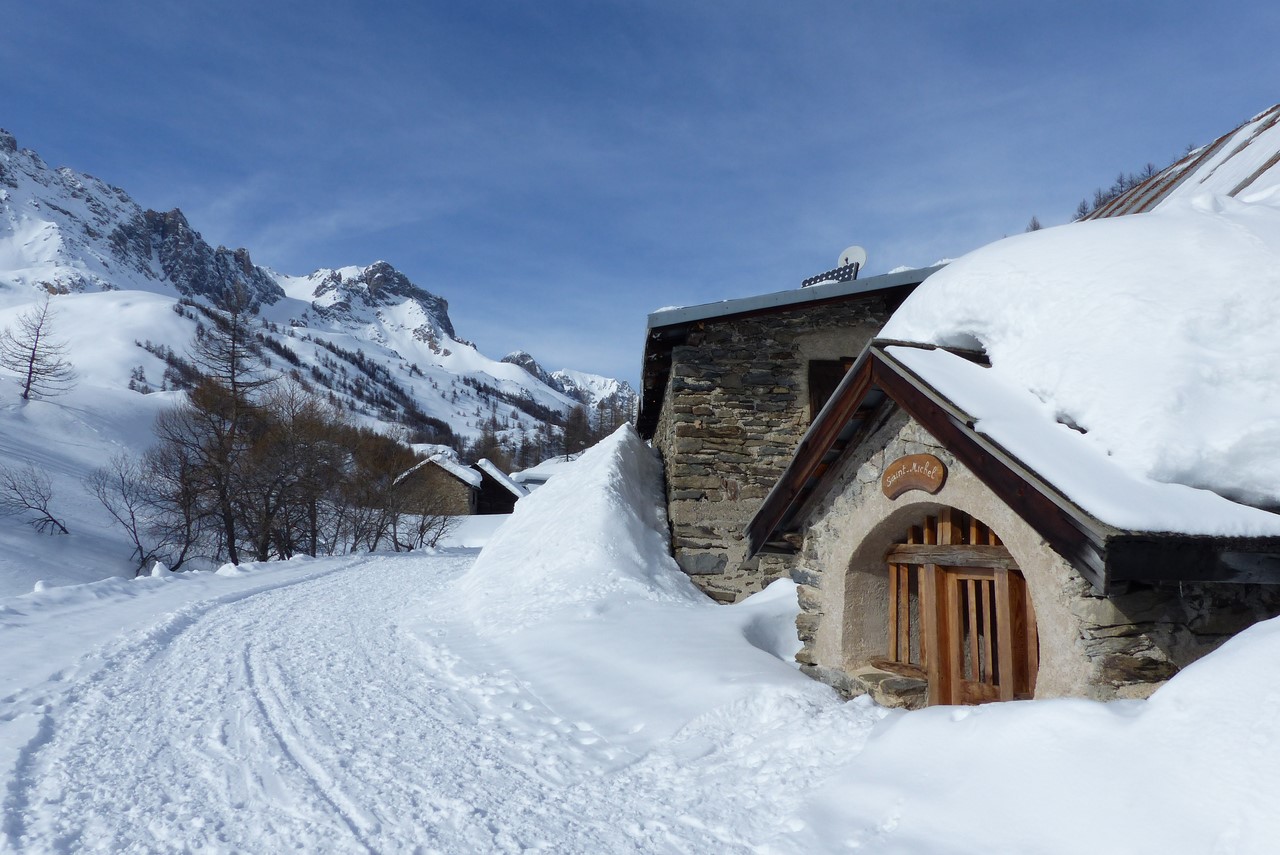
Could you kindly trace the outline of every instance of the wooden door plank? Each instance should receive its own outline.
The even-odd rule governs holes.
[[[978,587],[980,583],[976,580],[970,579],[965,581],[965,592],[968,602],[968,609],[969,661],[971,665],[971,677],[976,682],[981,682],[980,657],[980,629],[978,603]]]
[[[1015,695],[1015,686],[1013,652],[1011,601],[1010,597],[1009,570],[997,570],[995,577],[997,638],[997,651],[999,675],[999,696],[1001,700],[1012,700]]]
[[[920,659],[918,664],[927,668],[929,662],[928,657],[927,634],[925,630],[926,623],[925,606],[924,568],[917,566],[915,570],[916,584],[916,610],[917,624],[919,628],[918,639]]]
[[[954,543],[953,536],[954,529],[952,511],[951,507],[945,507],[941,509],[938,518],[937,543],[948,545]]]
[[[932,563],[953,567],[1002,567],[1008,569],[1017,569],[1017,565],[1007,548],[1001,546],[971,545],[967,544],[941,545],[908,543],[910,544],[895,544],[886,555],[886,561],[893,563],[904,563],[915,564]]]
[[[983,613],[983,660],[984,672],[989,683],[995,684],[995,673],[993,669],[993,637],[994,631],[993,622],[996,618],[996,611],[994,607],[995,588],[994,580],[980,583],[982,591],[981,602]]]
[[[908,569],[905,565],[900,567],[897,582],[897,609],[896,616],[898,636],[898,661],[909,662],[911,645],[910,640],[911,625],[909,607]]]
[[[945,602],[946,597],[941,572],[936,564],[924,564],[921,570],[922,588],[924,592],[921,603],[922,634],[929,657],[927,666],[928,682],[928,704],[933,705],[951,703],[951,674],[949,648],[945,645],[950,633]]]
[[[947,658],[947,700],[942,703],[954,704],[963,690],[964,681],[964,628],[961,624],[960,613],[960,582],[940,567],[937,572],[941,575],[942,599],[943,626],[946,630],[941,649]]]
[[[900,570],[900,565],[890,563],[888,567],[889,578],[888,635],[888,650],[887,655],[889,659],[895,661],[899,660],[898,639],[899,635],[898,624],[898,577]]]

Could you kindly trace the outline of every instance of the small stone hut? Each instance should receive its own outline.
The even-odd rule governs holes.
[[[982,352],[876,341],[863,352],[805,436],[792,460],[747,527],[747,553],[794,555],[793,578],[799,581],[801,668],[850,696],[869,694],[883,704],[913,708],[929,704],[1069,696],[1108,699],[1145,696],[1171,675],[1256,621],[1280,614],[1280,536],[1230,537],[1119,527],[1067,496],[1101,488],[1127,507],[1154,507],[1188,500],[1183,486],[1148,482],[1135,487],[1081,451],[1078,434],[1058,424],[1024,447],[1035,451],[1017,456],[983,430],[981,419],[994,413],[1017,420],[1029,404],[986,387]],[[1204,511],[1233,513],[1259,530],[1278,531],[1274,515],[1198,490]]]
[[[742,531],[789,461],[803,433],[860,352],[913,289],[938,267],[845,281],[833,281],[760,296],[656,312],[649,316],[642,375],[642,399],[636,426],[643,437],[650,439],[663,456],[674,558],[699,587],[718,601],[734,602],[787,572],[782,562],[767,557],[762,561],[749,557]]]
[[[480,473],[441,454],[436,454],[421,463],[405,475],[412,473],[415,478],[421,479],[439,499],[441,512],[451,516],[471,515],[477,512],[478,496],[482,481]]]

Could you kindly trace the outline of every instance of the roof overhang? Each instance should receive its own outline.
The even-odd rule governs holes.
[[[1120,530],[1091,516],[995,441],[975,429],[973,418],[885,351],[893,342],[875,341],[863,353],[805,434],[790,464],[747,526],[748,556],[764,552],[794,553],[801,542],[806,513],[829,489],[839,463],[896,409],[906,412],[1023,519],[1102,593],[1110,593],[1120,584],[1130,582],[1245,582],[1280,583],[1280,538],[1229,538]],[[956,351],[960,355],[979,360],[980,355]]]

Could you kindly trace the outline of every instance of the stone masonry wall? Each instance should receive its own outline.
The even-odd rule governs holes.
[[[664,456],[668,504],[675,559],[701,589],[722,602],[734,602],[787,572],[785,563],[771,556],[745,564],[744,528],[784,470],[809,423],[808,362],[857,356],[885,323],[891,310],[884,297],[875,296],[749,317],[707,321],[689,334],[686,344],[673,349],[670,377],[653,442]]]
[[[415,474],[431,493],[439,498],[441,511],[450,515],[467,515],[475,512],[475,497],[474,490],[454,476],[437,466],[429,465],[424,467]]]
[[[803,552],[793,569],[801,610],[796,622],[803,647],[796,658],[806,672],[850,695],[870,692],[881,702],[892,703],[875,680],[861,672],[868,658],[887,653],[884,608],[876,586],[888,586],[883,554],[905,529],[945,504],[976,516],[1000,535],[1023,571],[1036,613],[1040,642],[1040,667],[1035,697],[1088,697],[1100,700],[1146,696],[1163,681],[1253,623],[1280,614],[1280,585],[1188,584],[1132,585],[1127,592],[1104,598],[1011,509],[948,453],[924,428],[898,412],[834,471],[828,492],[808,518]],[[914,491],[890,501],[879,484],[884,467],[901,456],[920,453],[935,454],[948,468],[947,482],[936,497]]]

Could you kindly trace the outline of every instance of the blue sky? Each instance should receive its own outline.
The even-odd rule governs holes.
[[[1125,172],[1167,163],[1280,100],[1280,3],[1149,2],[661,2],[305,2],[4,2],[0,2],[0,124],[53,165],[67,165],[123,187],[146,208],[181,208],[210,243],[248,247],[255,261],[291,273],[385,259],[449,302],[456,328],[492,357],[525,348],[550,368],[571,367],[636,380],[648,311],[785,289],[834,264],[840,249],[857,242],[869,250],[868,274],[955,256],[1024,228],[1033,214],[1048,225],[1066,222],[1081,199]]]

